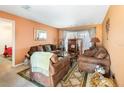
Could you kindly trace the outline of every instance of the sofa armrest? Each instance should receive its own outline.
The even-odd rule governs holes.
[[[70,62],[68,58],[64,58],[58,62],[54,64],[51,62],[50,63],[50,75],[53,75],[57,73],[61,70],[66,66],[70,66]]]
[[[110,60],[108,59],[100,59],[92,57],[89,57],[82,55],[80,57],[79,55],[78,62],[82,62],[92,64],[98,64],[106,66],[110,66]]]
[[[101,59],[96,58],[92,57],[89,57],[82,55],[78,57],[78,62],[85,62],[95,64],[100,63]]]

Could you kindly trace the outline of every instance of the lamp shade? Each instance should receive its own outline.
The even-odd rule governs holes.
[[[100,41],[97,37],[93,37],[91,40],[91,42],[100,42]]]

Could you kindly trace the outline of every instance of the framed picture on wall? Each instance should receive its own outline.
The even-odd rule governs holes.
[[[106,32],[109,32],[110,28],[110,18],[108,18],[106,22]]]
[[[110,18],[108,18],[106,22],[105,29],[106,27],[107,39],[108,41],[108,34],[110,30]]]
[[[40,29],[35,29],[34,32],[34,39],[37,40],[46,40],[47,38],[47,31]]]

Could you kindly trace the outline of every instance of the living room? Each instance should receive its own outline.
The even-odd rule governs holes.
[[[61,84],[58,85],[60,88],[62,83],[65,88],[66,86],[70,87],[75,86],[81,87],[84,86],[84,85],[86,78],[83,82],[83,79],[87,76],[83,74],[84,76],[83,78],[79,76],[80,77],[82,81],[79,82],[76,78],[72,77],[71,79],[71,73],[74,71],[79,75],[79,72],[77,72],[75,63],[76,64],[78,64],[74,61],[78,61],[78,59],[79,55],[83,55],[84,51],[88,49],[91,45],[90,41],[91,41],[92,38],[97,37],[94,39],[99,39],[97,43],[98,46],[104,46],[108,53],[110,57],[111,65],[109,66],[111,71],[112,77],[116,82],[116,86],[124,86],[123,74],[123,65],[122,60],[124,60],[122,54],[119,54],[124,51],[123,46],[124,43],[123,38],[123,25],[124,23],[123,18],[124,12],[123,14],[124,6],[122,5],[114,6],[107,6],[103,5],[99,6],[79,6],[81,7],[75,6],[56,7],[52,6],[35,6],[25,5],[19,6],[9,5],[11,6],[3,5],[5,6],[0,6],[0,18],[11,20],[15,22],[15,55],[16,53],[13,67],[17,68],[23,66],[21,65],[25,65],[26,61],[28,65],[29,58],[32,63],[35,58],[35,62],[36,61],[38,57],[36,56],[30,56],[34,53],[31,53],[35,51],[37,52],[39,48],[44,51],[55,53],[55,54],[58,53],[60,57],[59,59],[63,61],[67,61],[65,65],[64,62],[61,62],[60,66],[53,67],[54,69],[59,71],[59,73],[54,75],[56,80],[61,77],[61,79],[57,81],[53,80],[56,85],[55,81],[56,82],[61,81],[61,83]],[[52,24],[51,26],[45,24],[41,22],[43,20],[40,20],[34,16],[29,16],[31,12],[32,8],[37,10],[39,8],[43,9],[42,8],[47,10],[47,8],[52,9],[59,9],[62,11],[61,12],[65,10],[70,13],[74,12],[75,9],[75,13],[80,10],[85,11],[90,11],[90,12],[87,12],[88,17],[89,19],[84,23],[77,24],[76,26],[72,24],[67,23],[67,26],[63,26],[66,24],[60,23],[61,24],[59,24],[55,22],[53,27],[53,23],[47,23]],[[69,39],[75,39],[76,43],[69,47]],[[72,55],[66,58],[65,56],[72,53],[69,53],[71,48],[75,48]],[[49,80],[48,78],[46,81],[46,77],[42,76],[41,76],[45,84]],[[71,67],[68,67],[68,59],[72,62]],[[36,46],[39,46],[36,50],[31,48]],[[49,16],[44,15],[44,18],[49,18]],[[69,78],[66,80],[60,81],[62,80],[63,78]],[[43,60],[47,60],[42,57],[39,58]],[[45,14],[49,15],[50,10]],[[67,84],[69,79],[71,83]],[[105,86],[111,86],[113,85],[109,84]],[[29,14],[25,15],[28,10]],[[88,18],[84,16],[80,16],[85,18],[86,19]],[[7,86],[7,84],[3,84],[3,86]],[[96,16],[98,13],[98,11],[100,15]],[[94,21],[93,19],[92,21],[92,17],[96,20]],[[43,49],[41,49],[41,44],[43,47]],[[53,18],[57,18],[57,16],[55,17],[50,17]],[[93,10],[92,15],[91,15],[91,10],[92,12]],[[87,78],[90,77],[88,74]],[[58,70],[60,68],[63,70]],[[69,69],[74,68],[73,70]],[[68,73],[63,73],[63,72],[67,72]],[[13,11],[15,8],[15,12]],[[35,76],[36,74],[33,73]],[[32,19],[34,18],[35,20]],[[48,21],[43,21],[46,22]],[[61,52],[64,51],[66,52]]]

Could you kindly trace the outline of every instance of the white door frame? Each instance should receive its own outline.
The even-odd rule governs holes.
[[[8,19],[4,18],[1,18],[0,16],[0,20],[7,21],[7,22],[11,22],[12,24],[12,67],[15,67],[15,44],[16,46],[15,40],[16,42],[15,37],[15,21],[13,20]]]

